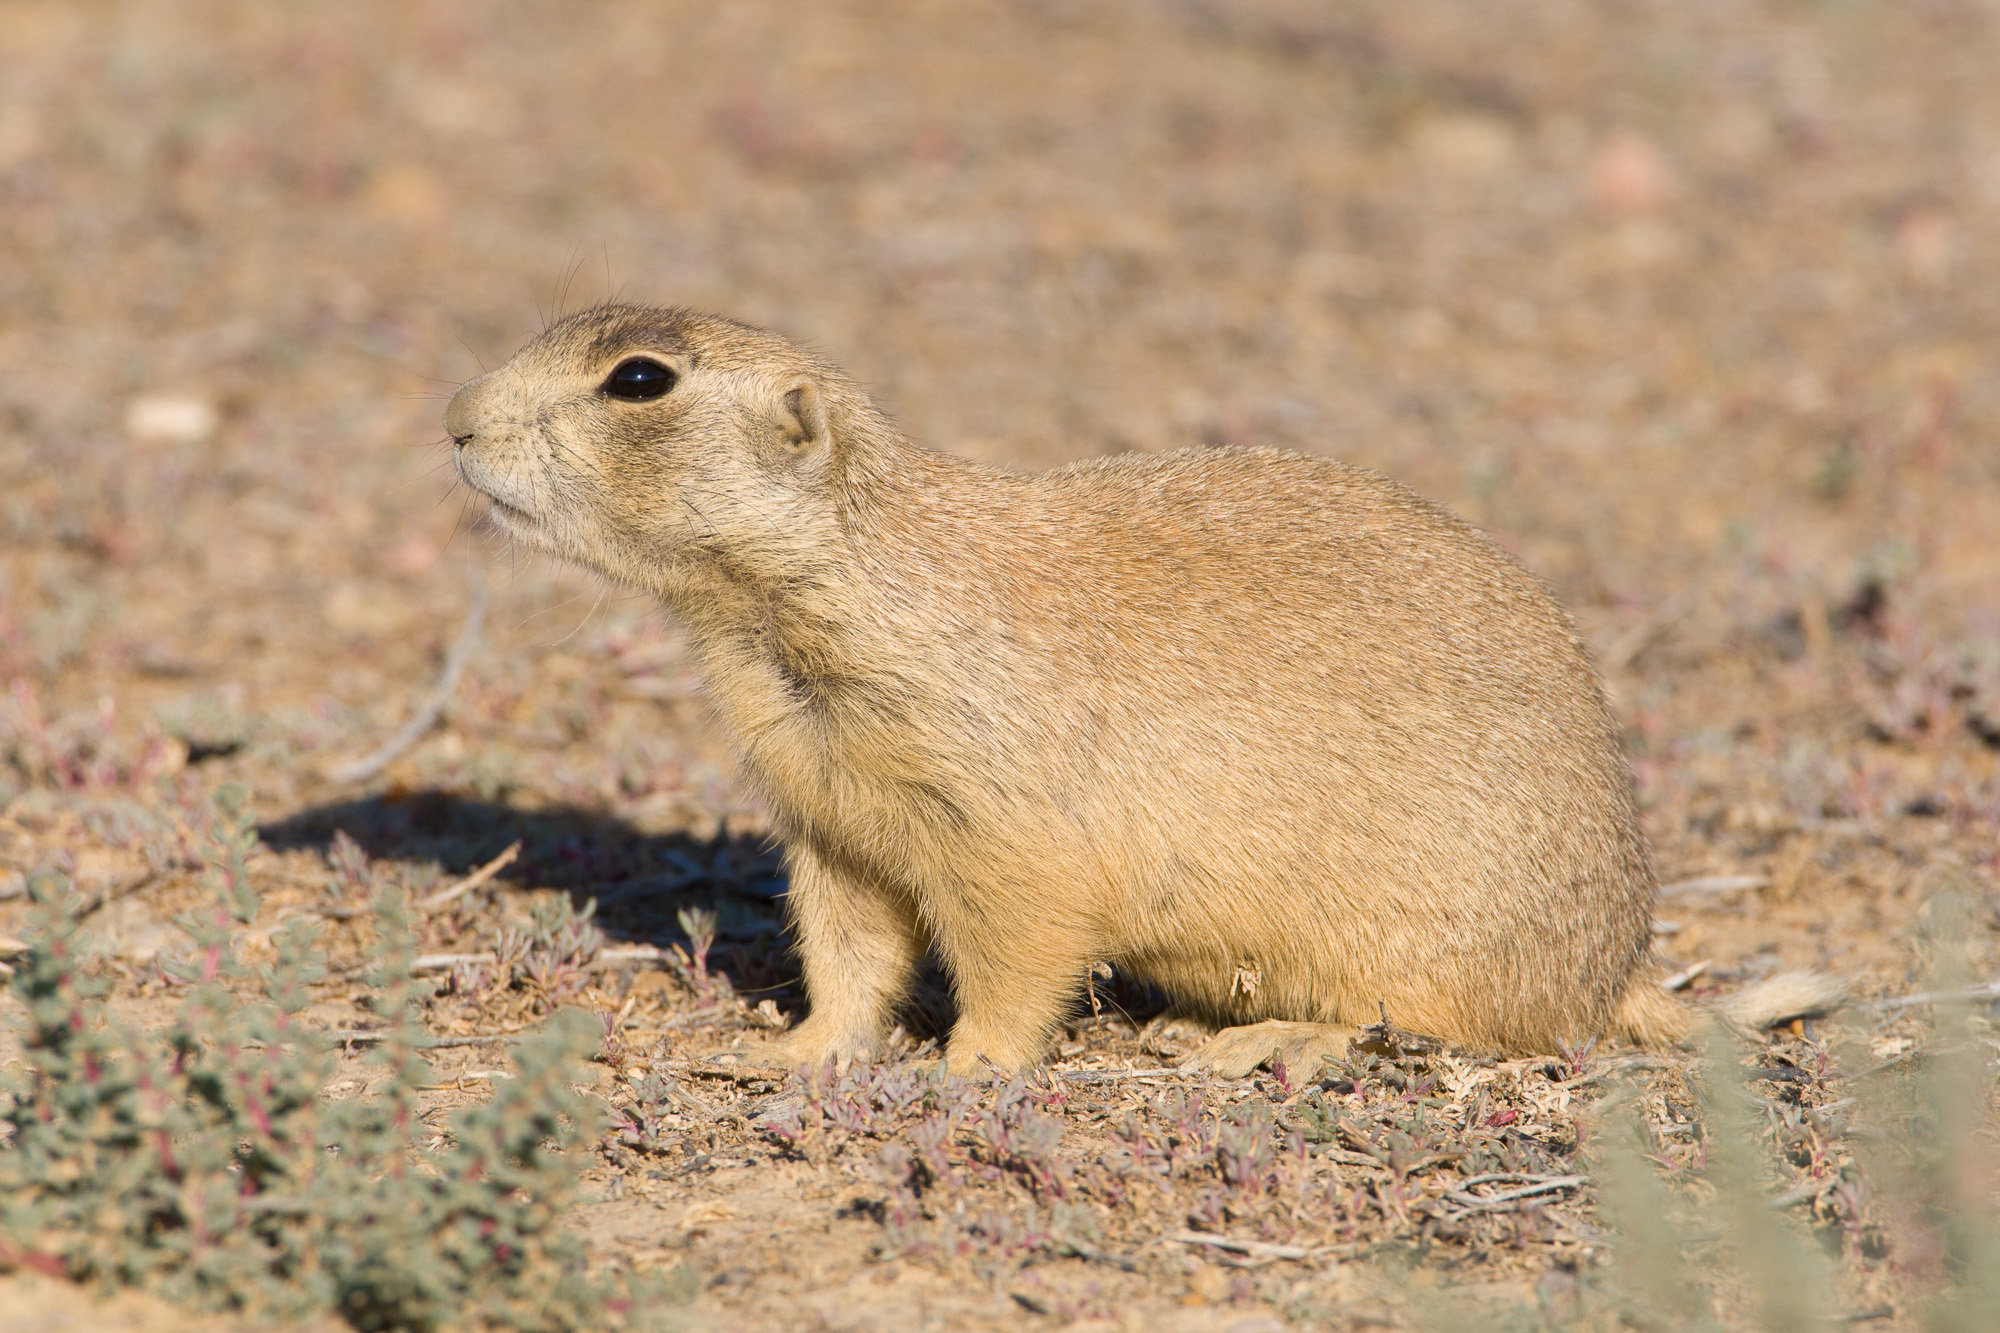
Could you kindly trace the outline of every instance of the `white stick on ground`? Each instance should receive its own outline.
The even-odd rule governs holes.
[[[337,783],[362,781],[380,772],[435,726],[454,694],[466,664],[477,645],[487,604],[486,585],[481,567],[475,559],[469,566],[471,603],[459,635],[450,649],[436,688],[412,718],[376,751],[359,760],[326,768],[325,775]]]
[[[1928,1004],[1973,1001],[1988,999],[2000,999],[2000,979],[1955,990],[1922,992],[1873,1002],[1875,1008],[1891,1011]]]
[[[497,856],[456,883],[420,899],[414,905],[418,912],[431,912],[453,901],[490,880],[501,870],[518,858],[522,845],[521,840],[517,840]]]
[[[1658,893],[1661,898],[1681,898],[1741,891],[1765,887],[1771,882],[1766,875],[1716,875],[1692,878],[1660,886]]]
[[[1683,989],[1709,969],[1712,965],[1712,959],[1703,959],[1661,981],[1662,988],[1668,991],[1677,991]]]

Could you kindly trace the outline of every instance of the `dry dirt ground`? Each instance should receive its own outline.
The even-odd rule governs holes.
[[[548,312],[612,294],[714,309],[791,331],[856,373],[921,443],[1012,466],[1205,443],[1282,445],[1378,467],[1455,507],[1553,583],[1606,665],[1663,876],[1659,948],[1699,996],[1803,964],[1851,977],[1863,1002],[1750,1050],[1764,1104],[1756,1184],[1836,1259],[1836,1310],[1900,1329],[1943,1262],[1862,1185],[1832,1111],[1863,1073],[1921,1048],[1925,1006],[1871,1007],[1926,986],[1930,902],[1946,889],[1971,906],[1974,967],[1994,975],[2000,807],[2000,10],[1972,0],[1876,5],[1732,0],[1313,3],[383,3],[0,3],[0,674],[0,936],[23,929],[22,876],[55,864],[98,899],[88,938],[122,1013],[157,1022],[175,994],[154,965],[198,889],[200,822],[219,783],[246,782],[262,828],[265,919],[325,918],[335,972],[310,1014],[331,1029],[379,1025],[355,979],[372,891],[433,892],[521,841],[520,859],[423,922],[426,953],[491,955],[542,906],[595,898],[608,940],[532,977],[503,960],[435,965],[440,1109],[507,1071],[506,1035],[564,1003],[612,1015],[598,1089],[624,1125],[587,1166],[595,1201],[575,1219],[603,1265],[691,1266],[695,1322],[718,1328],[1276,1329],[1424,1323],[1436,1301],[1485,1302],[1459,1326],[1570,1318],[1612,1250],[1587,1140],[1612,1091],[1642,1106],[1657,1170],[1677,1199],[1708,1192],[1685,1057],[1596,1050],[1499,1065],[1447,1053],[1369,1055],[1315,1083],[1152,1076],[1182,1048],[1143,1029],[1157,1002],[1107,981],[1033,1086],[922,1090],[894,1067],[802,1089],[727,1064],[801,1009],[780,934],[781,877],[674,629],[643,602],[498,544],[437,447],[442,394],[521,344]],[[484,630],[439,724],[376,777],[341,783],[328,770],[375,748],[417,710],[483,584]],[[0,1279],[0,1330],[172,1324],[19,1277]],[[948,1018],[935,985],[907,1023],[912,1051]],[[1726,1324],[1754,1322],[1754,1298],[1722,1282],[1711,1303]]]

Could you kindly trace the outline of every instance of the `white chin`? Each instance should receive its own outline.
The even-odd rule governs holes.
[[[496,498],[489,496],[490,516],[496,524],[511,535],[527,537],[539,532],[540,526],[533,516]]]

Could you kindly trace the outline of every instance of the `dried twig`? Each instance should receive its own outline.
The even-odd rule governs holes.
[[[759,1083],[782,1083],[796,1071],[770,1066],[737,1066],[694,1060],[666,1060],[653,1062],[656,1066],[696,1077],[716,1079],[744,1084]]]
[[[452,1081],[422,1084],[418,1085],[419,1091],[467,1091],[464,1085],[467,1080],[490,1082],[495,1079],[510,1079],[515,1076],[506,1071],[492,1070],[469,1070],[456,1075]]]
[[[1657,895],[1662,898],[1694,897],[1750,890],[1769,886],[1770,878],[1764,875],[1715,875],[1690,878],[1661,886]]]
[[[661,962],[670,960],[674,955],[651,944],[604,948],[581,966],[582,970],[591,971],[613,968],[635,962]],[[457,966],[488,965],[498,962],[498,955],[491,951],[418,955],[410,961],[411,974],[447,971]],[[372,958],[329,974],[324,980],[330,983],[350,980],[378,964]]]
[[[588,970],[615,967],[632,962],[670,962],[674,957],[673,952],[651,945],[631,945],[603,948],[584,966]]]
[[[165,870],[150,870],[121,885],[108,886],[100,893],[79,907],[76,915],[79,920],[93,914],[112,903],[134,895],[164,881],[167,877]]]
[[[2000,998],[2000,978],[1974,986],[1950,990],[1921,992],[1872,1002],[1874,1008],[1891,1011],[1936,1003],[1964,1002]]]
[[[1652,645],[1656,638],[1682,618],[1693,608],[1697,592],[1705,580],[1699,580],[1683,587],[1666,598],[1657,608],[1621,634],[1605,649],[1600,658],[1600,668],[1607,676],[1621,671],[1631,664]]]
[[[1713,959],[1703,959],[1662,980],[1659,984],[1667,991],[1678,991],[1685,988],[1710,968],[1713,963]]]
[[[451,1037],[419,1036],[412,1039],[411,1044],[419,1049],[436,1049],[477,1045],[513,1039],[529,1030],[524,1028],[498,1032]],[[389,1039],[396,1035],[397,1029],[385,1028],[381,1029],[340,1029],[324,1030],[323,1035],[344,1044],[371,1044]]]
[[[671,1016],[657,1021],[629,1020],[624,1027],[634,1030],[658,1032],[678,1031],[686,1028],[697,1027],[710,1021],[740,1019],[746,1016],[739,1011],[733,1011],[720,1005]]]
[[[497,955],[493,951],[473,952],[443,953],[415,956],[410,963],[410,971],[413,975],[426,972],[445,971],[461,965],[491,964],[497,962]],[[372,961],[362,965],[362,971],[373,965]]]
[[[1583,1175],[1569,1175],[1538,1177],[1512,1173],[1494,1173],[1471,1177],[1461,1183],[1463,1187],[1445,1191],[1446,1197],[1470,1211],[1483,1211],[1503,1207],[1535,1196],[1578,1188],[1587,1183],[1590,1177]],[[1521,1180],[1529,1182],[1521,1187],[1487,1196],[1479,1196],[1469,1192],[1472,1185],[1506,1180]]]
[[[1388,1171],[1388,1166],[1381,1158],[1343,1148],[1330,1144],[1321,1144],[1312,1146],[1311,1151],[1314,1156],[1324,1157],[1340,1165],[1376,1171]]]
[[[329,767],[324,774],[333,782],[353,782],[368,779],[385,768],[434,726],[455,693],[463,671],[478,642],[487,603],[485,579],[477,561],[469,565],[472,599],[464,623],[448,654],[436,688],[415,715],[376,751],[359,760]]]
[[[1312,1258],[1316,1252],[1307,1247],[1238,1239],[1209,1233],[1182,1231],[1170,1238],[1177,1243],[1206,1246],[1251,1257],[1300,1261]]]
[[[418,955],[412,959],[410,969],[413,975],[422,972],[442,971],[458,965],[489,964],[497,961],[497,954],[488,952],[470,953]],[[379,965],[379,960],[371,958],[329,971],[318,984],[339,984],[353,980]]]
[[[497,856],[454,884],[419,899],[414,906],[419,912],[432,912],[488,882],[499,872],[518,858],[523,843],[517,839]]]
[[[1139,1264],[1129,1257],[1105,1252],[1068,1239],[1056,1243],[1059,1251],[1089,1262],[1106,1264],[1126,1272],[1139,1272]]]

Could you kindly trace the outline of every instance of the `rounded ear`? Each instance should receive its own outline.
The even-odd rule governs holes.
[[[824,396],[815,380],[802,378],[788,386],[781,396],[780,425],[782,437],[795,453],[803,454],[824,450],[830,446],[830,431]]]

